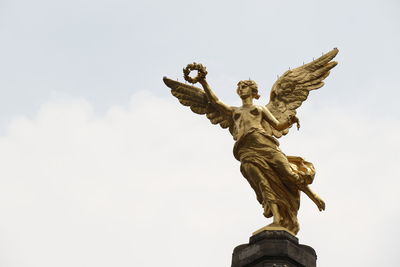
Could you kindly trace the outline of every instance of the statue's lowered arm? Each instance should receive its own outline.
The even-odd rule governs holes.
[[[286,129],[290,127],[293,123],[297,123],[299,129],[299,127],[300,127],[298,118],[296,116],[292,116],[288,117],[288,119],[284,121],[278,121],[274,115],[269,111],[267,107],[262,107],[263,115],[263,119],[264,119],[270,123],[275,129],[281,131]]]

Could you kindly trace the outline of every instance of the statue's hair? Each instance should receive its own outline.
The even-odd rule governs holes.
[[[242,80],[238,82],[237,86],[243,85],[251,88],[253,96],[255,99],[259,99],[260,97],[260,95],[258,93],[258,87],[256,82],[252,80]]]

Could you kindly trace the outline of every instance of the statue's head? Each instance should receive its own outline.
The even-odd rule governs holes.
[[[258,87],[255,81],[251,80],[243,80],[238,82],[237,93],[242,99],[244,99],[250,96],[253,98],[258,99],[259,99],[260,95],[258,93]]]

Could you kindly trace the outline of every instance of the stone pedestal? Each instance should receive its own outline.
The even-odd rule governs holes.
[[[285,231],[276,231],[266,230],[251,236],[248,244],[239,245],[234,249],[232,259],[232,267],[316,267],[316,259],[317,257],[314,249],[308,246],[299,244],[298,240],[299,239]]]

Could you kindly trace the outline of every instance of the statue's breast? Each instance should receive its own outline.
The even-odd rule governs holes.
[[[241,113],[239,112],[235,112],[233,116],[233,118],[235,121],[239,119],[241,117]]]
[[[250,109],[250,113],[255,116],[257,116],[261,113],[260,112],[258,108],[255,108],[251,110]]]
[[[261,112],[260,111],[256,106],[255,108],[249,109],[242,109],[234,112],[233,117],[234,120],[236,121],[240,119],[240,118],[244,116],[244,119],[252,119],[252,118],[260,116]]]

